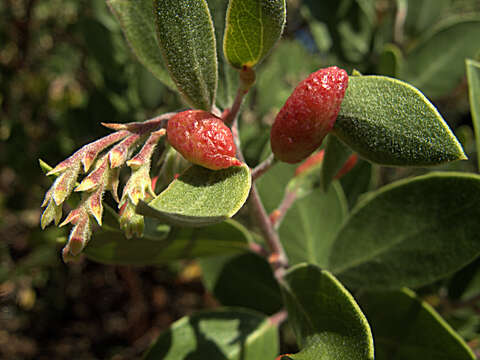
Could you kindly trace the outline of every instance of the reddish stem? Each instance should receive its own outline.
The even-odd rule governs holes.
[[[266,172],[274,165],[275,165],[277,161],[272,153],[271,155],[252,170],[252,181],[256,180]]]

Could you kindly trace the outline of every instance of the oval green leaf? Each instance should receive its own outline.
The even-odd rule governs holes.
[[[215,297],[223,306],[240,306],[256,310],[266,314],[272,314],[277,312],[283,307],[279,286],[273,274],[270,264],[262,257],[253,252],[239,254],[218,256],[205,258],[200,259],[200,264],[202,271],[204,285]]]
[[[285,193],[286,188],[290,181],[294,176],[296,165],[293,165],[285,163],[277,162],[272,168],[258,179],[255,184],[259,193],[266,211],[269,213],[276,209],[280,204]]]
[[[387,288],[416,287],[427,284],[452,273],[467,264],[480,255],[480,208],[477,203],[480,196],[480,176],[462,173],[450,173],[437,173],[397,182],[387,186],[365,198],[354,210],[343,226],[334,242],[330,255],[328,268],[349,286],[357,288],[383,289]]]
[[[348,87],[337,119],[334,126],[334,134],[363,157],[371,161],[382,165],[399,166],[423,166],[434,165],[456,160],[466,159],[463,149],[437,110],[422,93],[407,83],[391,78],[380,76],[363,76],[359,77],[350,77]]]
[[[474,57],[478,52],[480,48],[478,41],[480,34],[480,17],[477,16],[472,18],[462,17],[452,19],[428,33],[417,42],[415,47],[410,51],[406,55],[402,78],[411,83],[418,88],[428,96],[433,98],[445,95],[453,91],[455,87],[459,85],[465,74],[464,64],[465,58]]]
[[[168,70],[179,91],[187,103],[192,107],[209,111],[214,103],[217,85],[217,60],[216,43],[213,24],[206,0],[155,0],[155,8],[158,40]]]
[[[248,244],[251,239],[246,229],[238,223],[232,220],[228,220],[222,223],[200,228],[173,228],[169,230],[164,224],[161,229],[156,229],[158,223],[152,219],[146,219],[145,237],[127,239],[120,230],[110,229],[96,232],[84,251],[89,259],[105,264],[122,265],[133,265],[142,266],[159,264],[182,259],[189,259],[201,257],[242,252],[248,250]]]
[[[285,0],[230,0],[227,12],[226,25],[223,46],[225,57],[233,67],[240,68],[243,66],[253,67],[262,61],[281,36],[286,19],[286,9]]]
[[[412,291],[405,289],[401,291],[362,294],[359,301],[371,325],[375,340],[376,360],[422,360],[426,359],[447,360],[453,359],[458,360],[472,360],[477,359],[468,346],[441,316],[427,303],[418,299]]]
[[[398,77],[400,73],[403,62],[403,56],[401,51],[399,47],[394,44],[388,43],[383,47],[382,52],[380,56],[378,67],[378,73],[387,76],[394,77]]]
[[[289,320],[294,329],[301,352],[294,355],[289,355],[293,360],[314,360],[318,359],[327,360],[347,359],[352,360],[365,360],[374,358],[373,340],[368,322],[352,296],[332,274],[313,265],[301,264],[289,270],[285,275],[285,281],[282,288],[289,316]]]
[[[158,45],[155,24],[155,19],[153,1],[149,0],[108,0],[107,3],[120,22],[123,32],[133,51],[141,63],[153,74],[166,85],[174,90],[175,86],[169,75],[164,63],[160,49]]]
[[[450,0],[424,0],[420,1],[412,0],[405,0],[406,7],[406,15],[404,27],[405,32],[410,36],[414,38],[432,28],[438,20],[442,18],[445,14],[445,9],[451,4]]]
[[[277,356],[279,347],[278,330],[269,320],[266,316],[256,312],[238,308],[220,308],[210,311],[198,312],[188,317],[184,317],[177,321],[165,332],[157,338],[144,357],[145,360],[177,360],[198,359],[221,360],[238,360],[242,359],[255,360],[273,359]]]
[[[347,211],[346,203],[343,192],[338,182],[330,187],[329,191],[325,193],[320,189],[316,189],[308,195],[296,201],[287,213],[279,228],[280,239],[284,246],[291,264],[295,264],[305,262],[316,264],[323,267],[326,266],[331,246],[342,224]]]
[[[215,171],[196,165],[189,168],[178,178],[171,183],[165,190],[149,203],[140,202],[136,209],[139,213],[147,216],[154,217],[171,224],[183,226],[202,226],[220,222],[233,216],[243,205],[248,197],[251,185],[250,169],[244,164],[241,166]]]
[[[480,153],[480,62],[468,59],[466,61],[467,75],[469,91],[469,97],[472,120],[473,125],[475,132],[476,143],[477,153],[479,168],[480,168],[480,156],[478,156]]]
[[[322,165],[321,170],[321,183],[324,190],[326,191],[335,177],[342,168],[352,153],[351,149],[343,143],[339,141],[337,137],[333,136],[328,136],[326,141],[325,154]]]
[[[340,180],[341,185],[346,197],[349,209],[353,208],[361,196],[371,190],[374,176],[373,175],[373,165],[369,162],[362,159],[359,159],[357,163],[352,170],[345,175]]]

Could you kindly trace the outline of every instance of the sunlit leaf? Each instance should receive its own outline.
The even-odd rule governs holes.
[[[239,167],[231,167],[227,169],[214,171],[195,165],[188,169],[153,200],[147,204],[141,201],[137,207],[137,211],[144,215],[157,218],[172,224],[187,226],[201,226],[220,222],[233,216],[243,205],[248,197],[251,185],[250,169],[245,164]]]

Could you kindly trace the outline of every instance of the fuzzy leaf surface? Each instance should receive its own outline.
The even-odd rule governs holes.
[[[167,68],[179,91],[187,103],[192,107],[209,111],[214,103],[217,86],[217,58],[215,34],[213,24],[206,0],[154,0],[158,40]]]
[[[405,289],[400,291],[386,292],[371,292],[361,295],[359,302],[371,325],[375,341],[376,360],[423,360],[427,359],[446,360],[452,359],[459,360],[472,360],[476,358],[468,346],[452,328],[429,304],[419,299],[411,290]]]
[[[284,246],[291,264],[297,264],[303,262],[313,263],[323,267],[326,266],[331,246],[342,223],[347,212],[347,208],[345,198],[342,190],[339,184],[335,182],[326,193],[320,189],[316,189],[308,195],[296,201],[289,210],[280,226],[279,231],[280,238]]]
[[[247,230],[238,223],[232,220],[228,220],[222,223],[200,228],[173,228],[169,230],[168,226],[162,231],[155,228],[156,220],[146,219],[146,229],[144,237],[140,238],[127,239],[120,230],[111,229],[96,232],[84,251],[87,257],[100,263],[120,265],[135,265],[140,266],[160,264],[176,260],[194,258],[247,251],[250,238]],[[148,232],[148,228],[151,223],[153,228]]]
[[[467,58],[466,62],[469,93],[470,106],[473,125],[475,132],[477,154],[480,154],[480,62],[475,61]],[[478,156],[478,163],[480,169],[480,156]]]
[[[277,327],[271,324],[265,315],[245,309],[237,308],[220,308],[215,310],[199,312],[187,317],[182,318],[174,323],[169,329],[158,337],[144,357],[145,360],[155,360],[159,359],[168,360],[206,359],[213,360],[239,360],[243,359],[256,360],[274,359],[278,353],[279,343]]]
[[[217,298],[223,306],[240,306],[256,310],[266,314],[272,314],[278,311],[282,308],[282,300],[278,283],[275,279],[271,268],[266,259],[252,252],[203,258],[199,261],[202,269],[204,286]]]
[[[478,42],[480,35],[480,17],[464,17],[454,18],[429,32],[418,41],[413,49],[407,54],[402,78],[418,88],[428,96],[433,98],[445,95],[454,90],[460,83],[465,74],[464,64],[465,58],[473,58],[480,49]]]
[[[154,6],[152,0],[108,0],[108,4],[118,19],[121,25],[126,38],[135,54],[141,63],[161,81],[173,90],[175,86],[169,75],[162,56],[161,51],[158,45],[155,24]]]
[[[157,218],[172,224],[183,226],[202,226],[220,222],[233,216],[244,204],[248,196],[251,185],[251,177],[249,168],[245,164],[238,167],[232,167],[222,170],[214,171],[196,165],[191,167],[175,180],[161,193],[149,203],[140,202],[136,210],[143,215]]]
[[[427,284],[452,273],[475,259],[480,253],[480,224],[478,220],[480,213],[478,202],[480,195],[480,176],[469,174],[448,172],[450,173],[434,173],[416,178],[399,181],[384,187],[361,201],[341,228],[333,244],[330,254],[328,269],[349,286],[357,288],[374,289],[397,289],[403,287],[416,287]]]
[[[334,134],[363,157],[378,164],[396,166],[423,166],[434,165],[456,160],[466,159],[462,147],[437,110],[422,93],[407,83],[391,78],[379,76],[350,77],[347,90],[337,119],[334,126]]]
[[[373,340],[370,328],[366,319],[352,296],[332,274],[314,265],[306,264],[301,264],[289,269],[285,275],[285,282],[282,288],[289,316],[289,320],[294,330],[301,351],[297,354],[288,356],[295,360],[334,360],[338,359],[353,360],[370,360],[374,358]]]
[[[226,26],[223,45],[225,57],[233,67],[238,68],[245,66],[252,67],[261,62],[281,36],[286,19],[286,7],[285,0],[230,0],[226,20]]]

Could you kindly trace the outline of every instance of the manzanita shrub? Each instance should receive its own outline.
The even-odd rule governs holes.
[[[274,116],[269,143],[258,166],[250,167],[245,160],[242,139],[239,117],[244,99],[255,89],[256,72],[282,35],[286,20],[286,0],[108,0],[108,4],[122,26],[126,38],[138,59],[160,80],[178,92],[187,107],[141,122],[102,124],[114,132],[83,147],[53,168],[42,162],[42,167],[55,178],[43,201],[42,229],[51,223],[72,226],[63,254],[65,262],[74,260],[83,253],[92,260],[108,264],[151,265],[182,259],[197,259],[202,269],[204,284],[224,306],[181,318],[157,339],[145,355],[145,359],[343,359],[475,359],[469,347],[428,303],[416,296],[414,289],[442,280],[480,256],[480,176],[465,172],[428,172],[389,183],[370,191],[371,163],[384,166],[413,167],[435,166],[466,159],[463,148],[437,109],[417,87],[393,77],[361,74],[355,70],[348,74],[339,63],[320,67],[291,89],[291,93]],[[469,59],[467,70],[474,119],[480,114],[480,65]],[[279,326],[286,321],[294,331],[299,352],[280,356]],[[353,178],[357,193],[365,193],[348,209],[348,188],[338,180],[362,164],[369,164]],[[415,85],[435,70],[411,60],[407,76]],[[382,53],[381,65],[396,64],[397,51],[393,44]],[[64,204],[75,192],[80,195],[62,222]],[[118,210],[108,205],[105,196],[108,191],[117,205]],[[265,96],[273,96],[278,89],[273,85]],[[426,87],[432,95],[437,89]],[[356,53],[344,52],[355,59]]]

